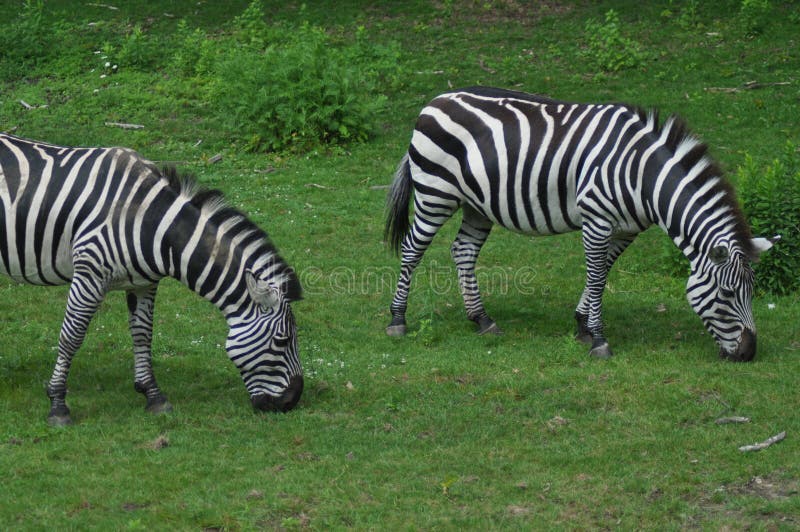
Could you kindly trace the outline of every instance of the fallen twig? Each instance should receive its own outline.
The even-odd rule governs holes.
[[[484,61],[482,57],[478,62],[479,67],[485,71],[491,74],[495,74],[497,71],[487,66]]]
[[[44,109],[48,107],[48,105],[46,104],[35,106],[28,103],[23,100],[19,100],[19,102],[24,108],[28,110],[39,109]]]
[[[703,90],[710,92],[737,93],[746,90],[750,90],[763,88],[773,86],[783,86],[792,84],[788,81],[782,82],[760,83],[755,81],[750,81],[739,87],[707,87]]]
[[[371,190],[382,190],[389,189],[390,187],[390,185],[373,185],[368,188]]]
[[[218,153],[208,159],[208,164],[214,164],[222,160],[223,156],[221,153]]]
[[[304,185],[307,187],[312,187],[320,189],[327,189],[331,188],[329,187],[315,183],[308,183]]]
[[[738,416],[732,416],[728,417],[722,417],[715,420],[715,423],[718,424],[743,423],[749,423],[750,419],[746,417]]]
[[[112,10],[118,10],[119,8],[112,5],[105,4],[99,3],[89,3],[86,5],[94,7],[106,8]]]
[[[134,130],[138,129],[142,129],[146,126],[138,124],[123,123],[115,122],[105,122],[105,125],[111,127],[118,127],[124,129],[130,129]]]
[[[759,451],[768,447],[778,442],[784,440],[787,432],[783,431],[773,436],[762,442],[751,445],[747,445],[739,447],[739,451],[744,452],[755,451]]]

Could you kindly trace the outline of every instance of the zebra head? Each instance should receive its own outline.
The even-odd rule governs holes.
[[[687,284],[687,299],[694,310],[701,318],[708,331],[713,335],[720,347],[720,357],[736,361],[751,361],[756,353],[756,332],[751,307],[754,279],[751,261],[758,260],[758,256],[769,249],[779,237],[773,239],[755,238],[751,240],[754,256],[750,256],[736,243],[723,242],[713,247],[708,254],[693,264]]]
[[[303,374],[298,352],[296,324],[290,307],[290,300],[300,298],[299,282],[291,271],[289,282],[276,284],[274,279],[266,279],[249,269],[245,274],[247,292],[252,302],[247,306],[248,314],[239,318],[231,327],[226,346],[229,356],[239,369],[254,407],[260,410],[285,412],[291,410],[298,402],[303,390]]]

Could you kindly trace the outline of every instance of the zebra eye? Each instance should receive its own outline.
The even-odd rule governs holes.
[[[289,336],[277,335],[273,338],[273,343],[278,347],[282,348],[287,346],[289,342]]]
[[[735,296],[735,292],[729,288],[721,287],[720,290],[720,295],[725,298],[728,299],[733,299]]]

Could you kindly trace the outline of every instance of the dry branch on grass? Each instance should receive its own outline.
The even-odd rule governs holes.
[[[741,446],[739,449],[742,452],[759,451],[768,447],[778,442],[784,440],[787,432],[783,431],[773,436],[762,442],[750,445]]]
[[[144,125],[127,123],[113,122],[105,122],[105,125],[111,127],[118,127],[124,129],[129,129],[133,130],[142,129],[145,127]]]
[[[750,81],[739,87],[706,87],[704,90],[708,92],[736,93],[747,90],[757,89],[774,86],[783,86],[792,84],[788,81],[780,82],[762,83],[754,81]]]
[[[746,417],[738,416],[732,416],[728,417],[722,417],[715,420],[715,423],[718,424],[745,423],[749,423],[750,419]]]

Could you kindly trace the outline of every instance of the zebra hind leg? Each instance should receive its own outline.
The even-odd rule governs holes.
[[[493,224],[468,205],[463,205],[463,221],[451,248],[451,256],[456,265],[459,281],[459,288],[463,298],[466,312],[469,319],[478,325],[478,335],[491,334],[502,335],[502,331],[497,325],[493,319],[488,316],[481,299],[475,271],[475,267],[480,250],[487,239]]]
[[[415,197],[415,211],[413,224],[410,230],[403,239],[401,247],[401,267],[396,289],[390,308],[392,319],[386,330],[386,335],[397,337],[405,335],[407,330],[405,317],[412,276],[414,271],[438,230],[450,217],[457,208],[456,202],[435,198],[424,199],[420,193]]]
[[[133,340],[135,367],[134,389],[146,396],[146,411],[153,413],[163,413],[172,411],[172,406],[160,389],[156,381],[152,368],[152,355],[151,350],[154,304],[157,286],[156,284],[141,290],[131,290],[127,292],[127,299],[129,315],[129,328]]]

